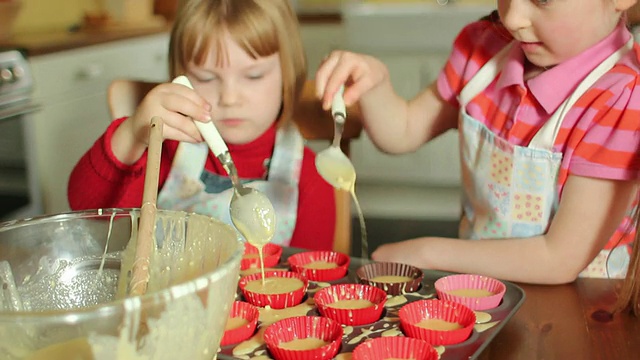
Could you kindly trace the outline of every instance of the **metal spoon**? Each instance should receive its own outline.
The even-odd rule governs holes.
[[[343,99],[344,87],[341,87],[339,91],[334,95],[331,112],[334,120],[334,138],[331,146],[317,153],[315,161],[316,167],[320,175],[329,183],[336,188],[350,192],[352,192],[355,185],[356,175],[355,169],[351,161],[341,150],[340,144],[346,118],[346,107]]]
[[[243,186],[240,182],[237,171],[226,144],[212,122],[205,123],[194,121],[200,132],[213,153],[220,161],[230,177],[234,188],[234,192],[230,201],[230,216],[233,224],[249,243],[261,249],[265,244],[269,243],[275,234],[276,220],[275,211],[272,204],[265,194],[255,189]],[[186,76],[179,76],[172,81],[194,89]]]

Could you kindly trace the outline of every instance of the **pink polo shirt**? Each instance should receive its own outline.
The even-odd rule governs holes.
[[[558,178],[558,193],[560,197],[569,174],[603,179],[634,180],[640,178],[640,48],[636,43],[634,49],[628,53],[587,91],[567,113],[555,142],[554,151],[564,153]],[[524,67],[525,57],[520,47],[513,47],[501,72],[488,87],[467,105],[466,112],[485,125],[497,135],[516,145],[526,146],[542,126],[587,75],[605,59],[625,44],[631,35],[622,22],[609,36],[582,53],[528,80],[524,81]],[[457,97],[462,89],[481,67],[513,39],[500,24],[484,20],[467,25],[456,38],[451,55],[437,81],[437,87],[441,96],[454,106],[458,106]],[[621,232],[615,235],[624,235],[624,243],[632,241],[632,235]],[[627,216],[620,229],[630,220]]]

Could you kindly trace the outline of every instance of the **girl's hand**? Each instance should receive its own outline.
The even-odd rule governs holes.
[[[386,262],[392,262],[403,263],[415,266],[421,269],[425,269],[428,268],[427,260],[425,259],[424,254],[425,249],[428,242],[428,238],[419,238],[393,243],[383,244],[374,251],[371,256],[372,260]]]
[[[203,140],[193,120],[206,122],[211,121],[211,106],[193,90],[179,84],[169,83],[163,83],[152,89],[141,102],[133,115],[123,122],[114,133],[112,140],[112,148],[115,156],[125,164],[131,164],[140,158],[148,145],[149,133],[149,125],[152,117],[157,116],[161,117],[164,123],[163,130],[163,138],[196,143]]]
[[[372,89],[389,79],[389,75],[387,67],[379,60],[371,56],[344,51],[334,51],[324,59],[315,76],[317,97],[322,100],[323,107],[326,111],[331,107],[331,103],[334,95],[342,85],[345,85],[344,100],[346,105],[350,106],[359,101],[362,96]]]

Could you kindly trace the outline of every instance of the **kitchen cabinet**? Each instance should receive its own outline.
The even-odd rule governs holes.
[[[314,78],[317,70],[324,57],[329,54],[332,50],[340,49],[344,49],[344,29],[341,23],[312,23],[308,24],[301,24],[300,29],[301,37],[308,64],[307,69],[309,78]]]
[[[108,111],[106,99],[107,86],[114,79],[122,77],[137,78],[152,81],[166,81],[168,77],[168,63],[167,56],[169,36],[166,32],[129,39],[31,57],[30,62],[35,82],[34,101],[42,105],[42,110],[34,115],[34,141],[37,145],[36,158],[45,213],[55,213],[69,210],[67,198],[67,184],[69,175],[75,164],[105,130],[111,120]]]

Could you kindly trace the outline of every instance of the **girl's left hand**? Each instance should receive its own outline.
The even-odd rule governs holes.
[[[391,262],[403,263],[415,266],[423,269],[428,267],[424,254],[425,243],[429,240],[425,238],[418,238],[420,239],[415,239],[381,245],[372,253],[371,258],[376,261]]]

